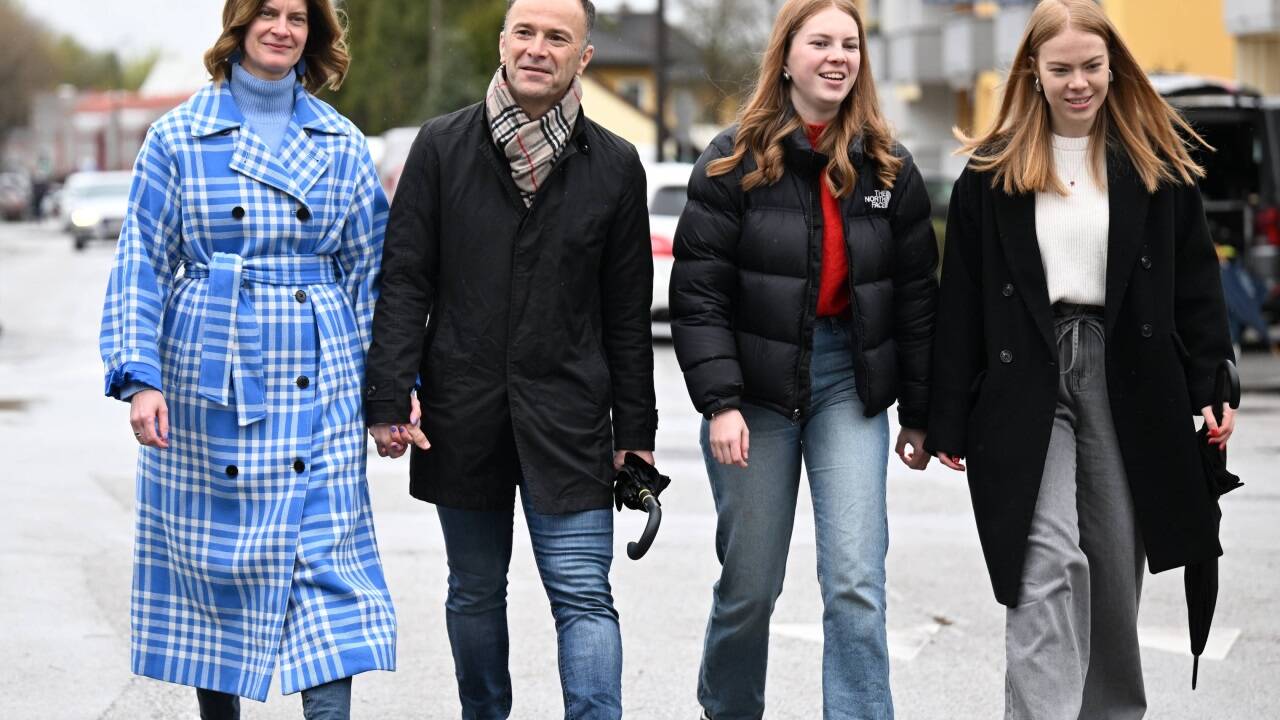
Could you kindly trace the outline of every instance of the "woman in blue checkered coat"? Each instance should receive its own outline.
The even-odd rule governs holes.
[[[100,338],[108,395],[130,400],[133,432],[141,446],[137,472],[137,516],[132,608],[132,668],[138,674],[196,687],[204,718],[238,716],[238,696],[264,701],[274,669],[279,666],[284,694],[301,691],[308,718],[327,707],[349,712],[350,676],[367,670],[395,668],[395,620],[376,545],[365,476],[366,450],[360,393],[377,284],[387,204],[361,132],[308,90],[340,84],[348,63],[340,25],[329,0],[227,0],[221,37],[205,58],[214,81],[153,125],[137,160],[129,208],[108,286]]]

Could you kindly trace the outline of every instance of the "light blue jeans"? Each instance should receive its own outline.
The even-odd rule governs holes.
[[[856,391],[849,330],[846,322],[820,318],[814,330],[811,366],[812,398],[808,414],[797,422],[776,412],[747,404],[742,409],[749,431],[749,468],[717,464],[709,450],[709,423],[703,422],[701,440],[718,516],[716,550],[723,570],[714,590],[698,687],[699,702],[713,720],[753,720],[763,717],[770,616],[782,589],[796,506],[802,458],[807,471],[815,516],[818,576],[824,607],[823,693],[825,718],[889,719],[893,717],[885,619],[885,560],[887,551],[886,476],[889,447],[888,421],[884,412],[868,419]]]
[[[621,717],[621,682],[622,652],[620,630],[608,576],[613,555],[613,508],[554,515],[536,513],[522,487],[520,493],[537,566],[550,603],[557,631],[559,671],[567,720],[611,720]],[[445,539],[449,570],[446,624],[453,654],[463,720],[497,720],[510,716],[512,700],[506,608],[507,573],[511,556],[514,508],[498,511],[470,511],[436,506]]]

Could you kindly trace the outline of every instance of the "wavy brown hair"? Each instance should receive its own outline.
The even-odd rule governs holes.
[[[885,187],[892,186],[903,161],[893,153],[894,140],[880,111],[869,58],[864,23],[853,0],[788,0],[777,15],[762,62],[754,93],[741,111],[732,155],[707,164],[707,176],[712,177],[729,173],[738,167],[750,152],[757,167],[742,178],[743,190],[777,183],[783,175],[783,141],[804,124],[791,102],[790,84],[783,80],[783,69],[794,38],[805,22],[828,7],[833,7],[853,17],[858,27],[860,64],[853,88],[819,139],[817,150],[830,158],[827,171],[829,189],[837,197],[845,197],[853,192],[858,176],[849,154],[849,148],[860,134],[863,139],[863,152],[876,164],[878,181]]]
[[[1119,144],[1127,152],[1147,192],[1154,192],[1162,182],[1191,184],[1206,173],[1190,156],[1187,144],[1192,141],[1212,149],[1156,91],[1116,29],[1094,0],[1044,0],[1034,9],[1015,55],[997,117],[987,133],[970,138],[957,128],[952,130],[963,146],[956,154],[970,154],[973,169],[993,172],[993,185],[1006,193],[1051,192],[1066,195],[1066,188],[1053,170],[1051,121],[1046,99],[1034,89],[1037,55],[1043,44],[1070,27],[1100,37],[1107,46],[1109,65],[1114,77],[1090,133],[1091,173],[1100,186],[1106,185],[1105,154],[1109,142]]]
[[[302,81],[307,90],[314,93],[325,87],[337,91],[345,78],[350,61],[346,40],[345,18],[334,6],[331,0],[307,0],[308,33],[302,56],[306,66]],[[204,63],[214,82],[222,82],[229,77],[230,59],[235,52],[241,50],[248,27],[256,18],[267,0],[226,0],[222,15],[223,30],[216,42],[204,55]]]

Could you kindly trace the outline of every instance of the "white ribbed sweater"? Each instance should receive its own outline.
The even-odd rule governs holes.
[[[1108,191],[1096,183],[1089,168],[1088,137],[1070,138],[1054,134],[1052,138],[1054,169],[1069,195],[1061,196],[1052,192],[1035,194],[1036,233],[1047,283],[1050,303],[1063,302],[1101,306],[1105,304],[1105,285],[1109,224]]]

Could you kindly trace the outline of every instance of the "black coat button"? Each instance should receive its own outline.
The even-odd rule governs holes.
[[[309,378],[305,376],[299,376],[296,381],[296,383],[299,388],[306,389],[309,385]]]
[[[235,206],[231,212],[233,218],[237,220],[242,219],[245,215],[245,211],[243,207],[239,206]]]
[[[297,302],[301,303],[305,303],[307,298],[306,294],[303,290],[299,290],[295,292],[294,296]]]
[[[238,474],[238,468],[234,465],[228,465],[225,470],[226,475],[230,478],[235,478]]]
[[[1014,288],[1011,283],[1007,283],[1002,287],[1002,292],[1003,296],[1007,297],[1011,297],[1014,292]]]
[[[293,469],[298,473],[302,473],[305,469],[305,463],[301,459],[297,459],[293,464]]]
[[[366,393],[368,397],[373,397],[376,393],[377,389],[375,385],[370,385],[367,389]]]
[[[1005,350],[1000,351],[999,356],[1000,361],[1005,364],[1010,364],[1013,360],[1013,353],[1009,350],[1005,349]]]
[[[310,211],[304,206],[297,209],[296,213],[296,217],[301,221],[306,221],[310,219],[311,215]]]
[[[1145,255],[1140,258],[1140,264],[1143,269],[1150,269],[1152,266],[1152,259],[1148,256]]]
[[[1142,337],[1146,338],[1150,338],[1153,333],[1153,328],[1151,324],[1143,324],[1140,329]]]

